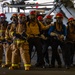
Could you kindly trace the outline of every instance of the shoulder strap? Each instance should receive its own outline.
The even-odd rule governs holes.
[[[38,20],[37,23],[39,27],[39,31],[41,32],[41,26]]]
[[[26,23],[24,24],[25,32],[27,31]]]
[[[55,29],[53,30],[56,30],[56,22],[54,22],[54,25]]]
[[[31,21],[28,21],[28,26],[30,26]]]

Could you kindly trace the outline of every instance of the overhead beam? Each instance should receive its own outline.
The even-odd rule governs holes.
[[[55,4],[45,4],[47,5],[43,4],[42,5],[40,4],[31,4],[19,5],[14,5],[10,4],[6,6],[11,8],[15,7],[13,8],[22,7],[31,7],[42,6],[53,6]]]
[[[50,10],[52,8],[24,8],[27,9],[33,9],[44,10]]]

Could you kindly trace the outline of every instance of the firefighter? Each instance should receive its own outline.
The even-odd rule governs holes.
[[[44,60],[45,58],[45,61],[48,65],[50,68],[50,62],[49,57],[48,48],[51,44],[50,40],[51,42],[50,37],[48,34],[49,27],[47,30],[43,30],[42,33],[42,41],[43,51],[42,49]],[[42,21],[45,26],[50,25],[52,26],[52,22],[51,24],[52,20],[52,16],[51,15],[47,15],[45,19],[44,20],[43,22],[43,17],[39,16],[38,19],[39,21],[40,19],[41,23]]]
[[[16,27],[18,24],[18,15],[19,14],[15,13],[11,16],[10,20],[11,18],[12,21],[8,27],[9,29],[9,35],[11,39],[12,43],[11,43],[10,47],[12,51],[12,54],[13,52],[13,46],[16,44],[13,43],[14,41],[13,33],[15,33]],[[20,58],[20,53],[18,51],[18,57],[16,57],[18,64],[18,68],[20,68],[21,59]],[[13,59],[12,61],[12,59],[14,58],[11,58],[11,66],[12,64]],[[13,54],[12,55],[11,57],[13,57]],[[9,68],[10,68],[10,67],[9,66]]]
[[[6,20],[6,15],[4,13],[0,13],[0,67],[2,63],[3,51],[4,53],[3,49],[5,40],[5,31],[7,27],[8,23]]]
[[[18,15],[19,14],[15,13],[13,14],[12,14],[11,18],[10,18],[12,22],[9,24],[6,30],[5,35],[6,44],[5,47],[5,64],[2,65],[3,68],[8,67],[12,66],[11,65],[12,52],[12,48],[13,42],[12,37],[10,35],[10,31],[13,25],[15,27],[14,25],[17,25],[18,23]]]
[[[54,22],[54,25],[50,27],[50,29],[49,29],[48,34],[52,37],[51,39],[53,41],[51,42],[51,47],[52,47],[51,67],[53,67],[54,68],[55,67],[55,60],[57,61],[58,64],[58,68],[61,68],[62,66],[61,60],[57,49],[58,49],[58,47],[60,45],[62,49],[63,49],[63,43],[65,39],[67,34],[67,29],[66,29],[66,26],[63,24],[63,14],[61,13],[60,12],[56,14],[55,20],[56,19],[56,22]],[[63,50],[62,51],[63,51]]]
[[[30,56],[31,58],[31,54],[33,46],[34,45],[36,47],[37,55],[38,60],[36,64],[34,65],[37,67],[43,67],[41,68],[45,67],[44,64],[45,66],[43,57],[42,52],[42,45],[40,35],[41,35],[41,31],[42,29],[46,29],[50,27],[50,25],[46,26],[45,26],[40,22],[38,22],[37,18],[36,14],[37,16],[36,11],[32,10],[34,11],[30,11],[30,16],[29,14],[30,19],[29,23],[28,21],[26,25],[27,27],[27,32],[26,32],[28,36],[29,47],[30,51]]]
[[[25,23],[26,17],[24,13],[19,13],[18,18],[18,24],[15,29],[15,32],[13,34],[14,43],[13,41],[14,45],[13,46],[12,59],[12,66],[8,68],[12,70],[13,69],[18,69],[19,67],[18,68],[18,63],[17,59],[21,56],[22,60],[23,60],[24,66],[26,71],[30,70],[30,65],[31,67],[30,61],[29,50],[29,46],[28,42],[26,38],[26,33],[25,35],[26,31],[26,21]],[[20,56],[19,54],[20,52]]]
[[[66,63],[66,68],[70,68],[70,66],[73,66],[73,61],[75,48],[75,19],[73,17],[69,17],[71,18],[68,18],[67,29],[67,49],[66,47],[67,51],[65,55],[66,56],[67,55],[66,59],[65,57]]]

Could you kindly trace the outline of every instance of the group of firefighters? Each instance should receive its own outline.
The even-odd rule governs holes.
[[[37,60],[35,65],[36,67],[40,67],[44,68],[45,66],[45,62],[48,63],[48,64],[50,68],[54,68],[55,66],[55,62],[56,60],[58,64],[58,68],[61,68],[62,66],[62,64],[60,56],[58,50],[58,46],[60,45],[62,52],[63,59],[65,64],[65,66],[67,69],[71,67],[73,65],[73,61],[75,45],[75,19],[72,17],[68,19],[67,26],[63,24],[63,14],[59,12],[60,13],[57,13],[55,17],[56,21],[53,23],[52,24],[53,20],[51,15],[46,16],[46,17],[43,21],[43,16],[38,16],[36,11],[34,10],[29,12],[29,17],[28,21],[25,13],[21,13],[17,14],[17,13],[12,14],[11,18],[10,18],[12,22],[9,24],[7,20],[6,22],[6,15],[4,13],[0,13],[0,66],[4,68],[8,67],[10,70],[19,69],[21,66],[21,59],[22,59],[24,66],[25,70],[28,71],[30,70],[31,66],[31,57],[33,49],[33,46],[35,46],[35,49],[37,53]],[[52,50],[51,59],[51,64],[50,61],[48,50],[48,47],[51,46]],[[5,65],[2,60],[3,60],[3,52],[5,55]]]

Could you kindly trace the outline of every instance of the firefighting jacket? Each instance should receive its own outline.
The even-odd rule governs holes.
[[[45,26],[40,22],[39,21],[40,27],[40,29],[38,23],[36,22],[31,22],[29,26],[27,21],[26,27],[27,25],[27,29],[26,30],[27,36],[31,37],[34,36],[32,37],[37,36],[39,36],[41,32],[40,31],[39,29],[44,30],[48,29],[49,27],[50,26]]]
[[[8,23],[6,20],[4,23],[0,23],[0,41],[4,40],[5,38],[5,33]]]
[[[70,25],[72,26],[71,27],[67,26],[67,40],[71,41],[75,41],[75,26]]]
[[[48,32],[49,36],[51,32],[56,32],[58,34],[66,36],[67,34],[67,30],[65,25],[62,25],[62,31],[60,31],[56,30],[55,24],[54,26],[51,26]]]
[[[26,39],[25,27],[25,23],[24,25],[20,24],[18,24],[16,28],[16,30],[14,34],[13,34],[16,38],[24,40]]]
[[[9,34],[10,38],[13,38],[13,33],[15,32],[16,28],[17,25],[12,23],[11,22],[9,30]]]

